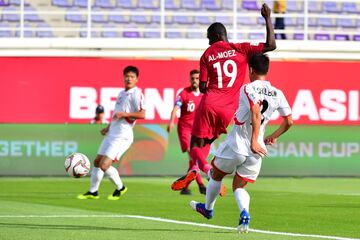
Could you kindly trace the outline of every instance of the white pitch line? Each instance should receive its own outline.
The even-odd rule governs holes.
[[[217,229],[221,229],[235,231],[237,228],[208,224],[198,223],[194,222],[182,221],[175,220],[162,218],[136,215],[0,215],[0,218],[126,218],[141,219],[146,220],[155,221],[185,225],[196,226]],[[308,237],[324,239],[345,240],[360,240],[360,239],[356,238],[350,238],[342,237],[330,236],[311,234],[303,234],[297,233],[279,232],[262,230],[254,229],[249,229],[250,233],[251,232],[274,235],[292,236],[297,237]]]

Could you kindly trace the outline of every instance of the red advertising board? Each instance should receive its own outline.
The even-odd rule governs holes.
[[[175,96],[178,90],[187,86],[189,71],[198,67],[198,61],[178,60],[137,60],[133,59],[62,57],[2,57],[0,61],[1,66],[0,77],[0,123],[87,123],[93,117],[96,104],[103,104],[106,109],[106,115],[109,119],[116,95],[122,86],[122,69],[128,65],[136,65],[140,70],[139,85],[143,90],[147,103],[146,119],[142,123],[166,123],[170,116]],[[272,61],[268,78],[274,85],[283,90],[293,110],[293,116],[297,124],[326,124],[359,125],[359,102],[360,80],[355,71],[360,68],[360,62],[306,61]]]

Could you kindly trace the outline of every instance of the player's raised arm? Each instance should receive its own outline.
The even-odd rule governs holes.
[[[260,107],[258,103],[256,104],[255,104],[250,108],[251,112],[252,131],[251,142],[251,149],[253,152],[258,154],[262,156],[266,155],[266,150],[262,148],[258,141],[259,134],[261,122],[261,116]]]
[[[268,6],[268,5],[264,3],[262,6],[261,10],[261,14],[265,20],[266,26],[266,41],[265,45],[263,49],[263,53],[270,51],[272,51],[276,49],[276,44],[274,31],[273,26],[271,19],[271,10]]]

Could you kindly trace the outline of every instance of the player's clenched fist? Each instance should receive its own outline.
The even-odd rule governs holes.
[[[103,136],[106,135],[109,130],[109,126],[106,127],[100,130],[100,132]]]
[[[261,15],[262,15],[264,19],[269,19],[271,14],[271,10],[265,2],[262,6],[261,11]]]

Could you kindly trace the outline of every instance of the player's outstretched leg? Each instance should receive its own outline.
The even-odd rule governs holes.
[[[246,186],[247,182],[241,178],[241,177],[236,174],[234,178],[233,184],[234,196],[240,211],[240,216],[238,228],[237,228],[239,233],[246,233],[249,231],[250,217],[249,210],[250,200],[250,196],[244,187]]]
[[[115,192],[114,190],[113,194],[108,196],[108,200],[118,200],[121,198],[119,197],[123,195],[126,193],[127,189],[122,182],[117,169],[115,167],[111,166],[105,171],[105,173],[114,184],[116,187]]]
[[[82,200],[87,199],[99,199],[98,191],[99,187],[104,175],[104,171],[99,167],[99,163],[103,156],[101,155],[97,155],[96,159],[94,161],[94,166],[92,170],[90,181],[90,186],[89,191],[84,194],[80,195],[77,196],[77,198]]]
[[[205,195],[206,193],[206,188],[205,186],[200,172],[198,171],[195,179],[198,185],[200,194],[201,194]],[[194,160],[190,159],[189,162],[189,170],[195,168],[193,167],[197,166]],[[184,188],[182,191],[185,190]]]
[[[196,178],[197,171],[195,170],[190,170],[186,175],[181,177],[175,181],[173,183],[171,186],[172,190],[177,191],[181,190],[188,187],[191,182]]]
[[[195,201],[191,201],[190,203],[190,207],[195,211],[196,211],[205,217],[205,218],[210,219],[213,217],[213,210],[209,210],[205,208],[205,204],[204,203],[200,203]]]

